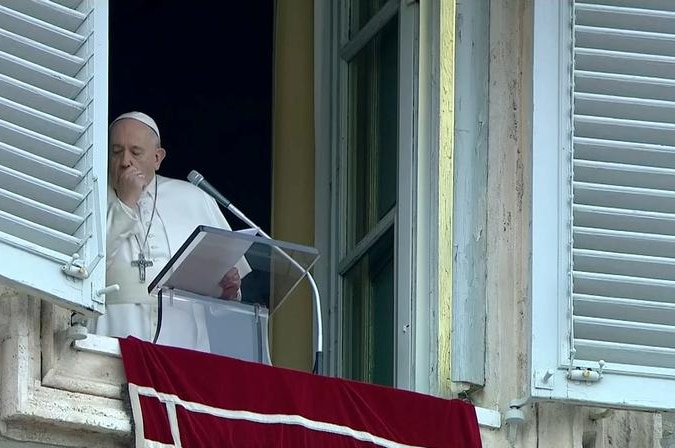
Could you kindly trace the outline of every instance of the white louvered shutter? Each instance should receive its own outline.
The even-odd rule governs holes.
[[[533,220],[533,395],[628,407],[675,409],[675,0],[578,0],[559,7],[543,0],[537,4],[554,12],[540,10],[534,36],[549,44],[554,38],[542,36],[540,26],[556,14],[561,35],[554,50],[560,75],[548,95],[557,95],[556,133],[544,135],[535,129],[534,150],[534,187],[559,197],[555,220],[538,216],[546,206],[542,196],[534,201]],[[535,125],[546,119],[544,110],[535,108]],[[535,83],[535,104],[546,95]],[[557,334],[541,328],[546,320]],[[542,240],[550,237],[558,247]],[[545,174],[558,181],[543,180]],[[538,62],[535,49],[535,79]],[[551,337],[555,344],[540,340]],[[537,263],[548,263],[548,267],[537,267]]]
[[[0,0],[0,281],[25,289],[38,296],[55,300],[73,309],[86,312],[101,312],[104,297],[98,293],[105,285],[105,222],[107,115],[107,56],[108,21],[107,0]]]
[[[574,87],[574,150],[573,279],[574,343],[577,359],[593,360],[602,359],[611,363],[647,365],[675,369],[675,1],[650,2],[614,0],[612,6],[579,1],[576,5]]]

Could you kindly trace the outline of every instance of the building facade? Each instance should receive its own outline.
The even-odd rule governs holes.
[[[663,439],[662,412],[673,409],[673,305],[669,298],[673,287],[670,179],[675,168],[675,54],[672,49],[675,7],[667,2],[619,0],[479,0],[474,2],[386,0],[320,1],[277,1],[275,13],[273,180],[273,237],[317,247],[322,255],[314,273],[322,296],[324,370],[329,374],[447,397],[464,397],[475,405],[485,447],[658,447]],[[79,341],[77,315],[99,310],[105,290],[100,259],[102,211],[106,145],[106,43],[106,3],[92,0],[24,3],[2,0],[0,50],[8,62],[0,80],[5,85],[0,118],[0,239],[2,246],[0,313],[0,446],[129,446],[132,425],[124,397],[124,373],[114,339],[91,336]],[[312,304],[307,291],[300,291],[271,320],[273,364],[311,370]],[[18,194],[30,208],[16,207]]]

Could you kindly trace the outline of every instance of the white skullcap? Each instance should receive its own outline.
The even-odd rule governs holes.
[[[155,121],[148,115],[141,112],[133,111],[122,114],[116,118],[112,121],[109,128],[112,129],[112,126],[118,121],[124,119],[133,119],[138,121],[144,124],[154,131],[159,139],[160,135],[159,129]]]

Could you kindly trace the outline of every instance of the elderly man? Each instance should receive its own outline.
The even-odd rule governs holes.
[[[158,315],[157,299],[147,293],[148,284],[163,268],[175,252],[198,225],[231,229],[214,199],[188,182],[155,175],[167,153],[162,147],[158,126],[152,118],[141,112],[129,112],[119,116],[110,124],[109,139],[109,179],[107,221],[107,284],[119,284],[120,291],[106,296],[106,313],[96,321],[96,333],[116,337],[132,336],[151,341],[156,331]],[[205,351],[210,349],[205,325],[204,306],[175,301],[174,306],[163,308],[162,327],[158,343]],[[223,299],[240,299],[241,279],[251,270],[245,260],[240,261],[220,282]]]

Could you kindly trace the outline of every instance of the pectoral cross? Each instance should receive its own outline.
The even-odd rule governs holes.
[[[152,260],[147,260],[142,252],[139,251],[138,260],[132,260],[131,265],[135,267],[137,266],[139,271],[139,279],[141,283],[144,283],[146,279],[146,267],[154,266]]]

